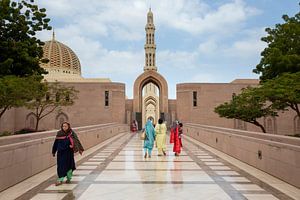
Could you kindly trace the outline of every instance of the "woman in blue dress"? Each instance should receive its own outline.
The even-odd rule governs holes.
[[[145,153],[144,158],[147,158],[147,154],[149,158],[151,158],[153,146],[154,146],[155,136],[155,131],[151,120],[148,120],[145,126],[145,130],[146,136],[144,142],[144,149]]]
[[[78,138],[77,134],[72,130],[69,123],[65,122],[61,125],[61,130],[57,132],[57,133],[54,144],[53,143],[52,153],[54,157],[57,152],[57,169],[58,179],[55,185],[57,186],[62,184],[65,177],[67,178],[67,179],[66,183],[70,183],[72,178],[73,172],[76,168],[75,166],[74,153],[79,152],[81,155],[84,150],[81,143]]]

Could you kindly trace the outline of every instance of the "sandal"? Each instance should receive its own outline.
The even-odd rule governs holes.
[[[55,186],[58,186],[63,184],[63,182],[61,181],[57,181],[55,184]]]
[[[71,180],[66,180],[66,184],[70,184],[71,182]]]

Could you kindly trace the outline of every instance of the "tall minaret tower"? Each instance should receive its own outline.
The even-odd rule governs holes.
[[[155,63],[156,59],[156,54],[155,35],[155,28],[153,18],[153,14],[150,7],[148,14],[147,15],[147,23],[145,28],[146,34],[146,42],[144,47],[145,51],[145,62],[144,71],[152,70],[157,71],[157,68]]]

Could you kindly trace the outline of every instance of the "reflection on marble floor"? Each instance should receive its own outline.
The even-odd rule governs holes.
[[[93,154],[77,166],[72,184],[64,184],[57,187],[51,184],[32,195],[32,199],[62,200],[75,199],[85,200],[128,199],[134,200],[137,199],[154,200],[162,199],[166,200],[171,199],[190,199],[213,200],[232,200],[247,199],[251,200],[262,199],[267,200],[286,199],[286,195],[282,198],[278,198],[277,194],[270,186],[258,185],[259,181],[253,182],[256,177],[248,177],[248,174],[224,161],[216,155],[190,142],[185,141],[184,149],[180,157],[175,157],[172,151],[172,146],[168,145],[167,150],[167,156],[157,156],[157,150],[155,149],[151,158],[143,158],[143,154],[142,143],[137,136],[126,135],[116,140],[109,145]]]

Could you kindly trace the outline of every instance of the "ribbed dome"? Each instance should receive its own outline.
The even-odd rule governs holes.
[[[74,52],[67,46],[55,40],[54,36],[53,35],[53,39],[49,41],[45,42],[44,47],[43,45],[44,58],[50,59],[49,60],[49,62],[45,64],[42,64],[42,67],[46,69],[49,73],[50,74],[63,74],[65,75],[70,74],[74,74],[81,75],[81,67],[80,62],[78,58]]]

